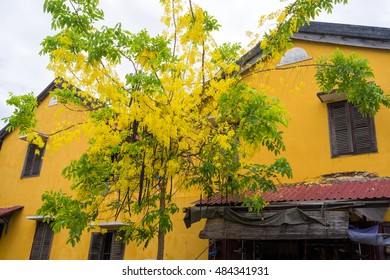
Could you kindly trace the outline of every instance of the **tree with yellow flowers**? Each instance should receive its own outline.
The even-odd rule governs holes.
[[[278,156],[285,148],[282,137],[282,128],[288,126],[285,112],[276,99],[243,83],[241,77],[242,49],[239,44],[227,43],[218,46],[211,35],[219,29],[217,20],[191,0],[160,0],[164,13],[162,20],[167,29],[160,35],[151,37],[146,30],[136,33],[122,29],[121,23],[111,27],[97,25],[104,17],[103,11],[98,8],[98,0],[45,0],[44,11],[52,15],[52,27],[57,33],[44,39],[41,53],[50,56],[49,68],[54,72],[61,86],[53,93],[61,103],[70,108],[70,104],[83,105],[82,119],[51,134],[62,138],[70,130],[82,130],[88,138],[89,148],[79,159],[71,162],[62,175],[70,180],[72,193],[48,192],[42,195],[43,203],[37,214],[45,216],[55,232],[65,229],[69,231],[69,242],[73,245],[80,240],[82,231],[101,218],[119,218],[127,224],[120,229],[125,242],[135,241],[146,246],[157,235],[158,243],[157,259],[164,257],[164,235],[173,229],[170,216],[180,211],[171,198],[179,188],[199,188],[206,197],[218,192],[243,195],[248,190],[255,194],[243,201],[250,209],[259,212],[265,203],[261,198],[261,191],[274,189],[278,178],[291,176],[292,172],[287,160]],[[319,62],[316,78],[323,89],[328,91],[340,87],[363,113],[374,114],[382,103],[389,106],[389,101],[377,85],[365,81],[372,76],[366,60],[355,57],[346,57],[340,52]],[[334,4],[346,3],[346,0],[298,0],[270,17],[277,20],[277,27],[265,35],[261,42],[262,57],[252,68],[252,72],[267,71],[267,63],[291,45],[290,36],[324,9],[330,13]],[[8,119],[11,130],[19,128],[22,133],[30,132],[32,141],[39,144],[39,137],[34,136],[36,100],[32,95],[19,97],[11,96],[8,103],[17,107],[14,115]],[[274,153],[275,159],[272,164],[250,163],[245,158],[262,147]],[[373,94],[369,101],[357,98],[363,87],[371,87]],[[117,72],[118,66],[126,64],[130,69],[123,79]],[[344,75],[347,66],[355,69],[355,75]]]

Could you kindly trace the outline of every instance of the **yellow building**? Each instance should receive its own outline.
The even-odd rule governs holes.
[[[186,225],[183,221],[184,214],[180,212],[173,217],[174,230],[166,236],[165,259],[178,259],[237,258],[241,259],[274,258],[278,254],[284,258],[341,258],[345,250],[359,246],[360,258],[388,258],[385,244],[368,245],[353,239],[348,229],[352,224],[363,227],[380,226],[381,231],[389,230],[390,213],[387,209],[390,202],[390,181],[385,177],[390,177],[390,129],[388,125],[390,110],[382,108],[372,120],[356,115],[355,109],[344,101],[342,96],[318,94],[319,90],[314,80],[315,69],[310,66],[319,57],[329,55],[338,48],[347,53],[354,52],[369,60],[376,76],[375,81],[384,89],[385,93],[390,93],[390,29],[313,22],[309,27],[305,27],[293,36],[294,48],[288,50],[283,58],[274,65],[278,69],[287,69],[248,75],[244,72],[246,82],[255,87],[268,87],[273,95],[279,98],[290,118],[290,123],[283,136],[287,149],[282,155],[287,158],[293,169],[294,178],[282,182],[290,186],[281,186],[277,194],[264,194],[270,204],[265,210],[262,218],[288,211],[292,216],[300,213],[315,223],[291,221],[297,226],[283,223],[277,226],[249,225],[231,222],[224,216],[200,220],[188,218],[189,212],[200,211],[200,217],[212,207],[220,208],[221,201],[232,203],[227,198],[215,197],[213,201],[201,202],[187,211]],[[155,259],[156,244],[152,243],[146,250],[131,243],[126,245],[116,242],[115,237],[119,222],[103,223],[94,232],[85,232],[76,247],[66,244],[67,235],[65,231],[54,235],[49,227],[41,222],[43,217],[36,216],[36,210],[41,206],[41,195],[46,190],[68,190],[70,183],[61,176],[62,169],[72,160],[76,159],[86,150],[87,144],[82,138],[62,147],[55,151],[45,150],[43,160],[34,153],[35,149],[15,132],[7,133],[5,127],[0,133],[0,236],[0,259]],[[63,105],[50,98],[49,92],[57,86],[52,82],[37,98],[39,103],[37,114],[40,125],[39,130],[49,147],[51,139],[45,134],[55,129],[57,120],[77,121],[81,114],[57,114]],[[180,208],[191,207],[193,202],[199,199],[199,193],[181,193],[176,195],[176,202]],[[247,54],[248,63],[254,63],[261,54],[260,50]],[[267,160],[262,153],[255,160],[262,161]],[[108,234],[100,234],[100,228],[108,229]],[[330,253],[330,247],[337,248]],[[262,248],[267,248],[268,256]],[[376,237],[384,237],[377,233]]]
[[[196,206],[189,209],[187,221],[189,227],[201,217],[207,218],[207,222],[199,237],[209,240],[212,245],[209,252],[211,259],[360,259],[390,259],[390,238],[386,238],[390,232],[390,144],[389,109],[383,107],[374,118],[363,118],[353,106],[345,101],[345,94],[322,94],[314,80],[316,59],[329,55],[338,49],[347,54],[355,53],[368,59],[375,75],[375,82],[380,85],[386,94],[390,94],[390,29],[348,25],[312,22],[310,26],[306,26],[293,36],[293,47],[287,51],[280,60],[268,66],[274,71],[259,71],[255,74],[249,66],[243,73],[244,81],[256,88],[265,89],[278,98],[288,113],[290,123],[283,135],[287,150],[281,154],[290,162],[293,172],[293,178],[284,180],[276,193],[264,193],[263,198],[270,203],[259,216],[237,206],[237,199],[218,194],[211,199],[198,201]],[[258,46],[241,59],[252,66],[262,54]],[[267,155],[261,151],[254,159],[259,162],[267,161]],[[362,229],[370,232],[366,234],[362,233]],[[210,214],[210,209],[218,215]],[[225,205],[231,206],[226,211]]]

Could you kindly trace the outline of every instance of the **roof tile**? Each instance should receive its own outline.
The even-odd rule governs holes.
[[[24,207],[25,206],[18,206],[4,207],[0,208],[0,217],[2,217],[12,213],[13,212],[20,209]]]
[[[270,203],[275,202],[310,201],[325,200],[349,200],[390,198],[390,178],[376,178],[374,179],[353,180],[341,181],[337,181],[329,183],[304,183],[291,185],[279,186],[276,192],[267,192],[263,194],[263,198]],[[241,202],[242,198],[230,197],[226,198],[220,194],[217,194],[208,199],[202,199],[202,204],[214,205]],[[199,204],[200,200],[194,203]]]

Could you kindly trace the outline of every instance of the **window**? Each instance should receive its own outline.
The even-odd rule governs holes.
[[[104,234],[100,233],[92,233],[90,247],[88,260],[122,260],[124,253],[124,243],[119,238],[119,233],[115,231],[110,231]]]
[[[58,104],[58,101],[56,97],[55,96],[51,97],[51,98],[49,102],[48,107],[54,106]]]
[[[0,240],[1,238],[4,230],[5,224],[0,218]]]
[[[355,154],[360,154],[373,152],[377,152],[377,146],[375,132],[375,128],[373,118],[369,117],[363,117],[354,106],[346,101],[342,101],[328,104],[329,124],[330,133],[331,151],[332,157]]]
[[[313,57],[308,56],[307,52],[302,48],[296,47],[294,47],[286,52],[283,56],[279,64],[277,65],[278,67],[287,65],[291,64],[308,60],[312,58]]]
[[[52,230],[49,225],[49,224],[41,222],[37,222],[37,225],[35,233],[32,247],[30,256],[30,260],[47,260],[49,259],[52,242],[52,241],[54,234]]]
[[[24,165],[22,172],[22,178],[39,176],[40,174],[41,167],[42,163],[42,158],[44,153],[45,147],[41,148],[40,149],[37,145],[31,144],[29,144]],[[36,153],[36,150],[38,150],[39,154]]]

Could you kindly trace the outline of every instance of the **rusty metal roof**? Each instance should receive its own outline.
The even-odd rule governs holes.
[[[265,192],[262,196],[267,202],[300,202],[304,201],[333,200],[356,200],[390,198],[390,178],[376,178],[374,179],[354,180],[340,181],[328,183],[305,183],[281,186],[277,187],[277,192]],[[222,194],[217,194],[208,199],[202,199],[202,204],[207,205],[219,205],[229,203],[238,203],[243,200],[239,197],[229,197],[226,199]],[[194,203],[199,204],[200,200]]]
[[[17,210],[21,209],[25,206],[12,206],[10,207],[4,207],[0,208],[0,217],[2,217],[12,213]]]

